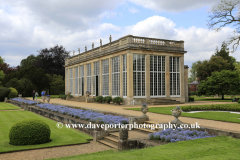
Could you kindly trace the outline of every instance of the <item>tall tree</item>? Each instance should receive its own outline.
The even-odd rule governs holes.
[[[201,61],[197,61],[193,63],[192,62],[192,66],[190,72],[190,76],[193,82],[194,81],[195,81],[197,77],[197,69],[198,67],[201,63]]]
[[[199,81],[206,80],[208,79],[206,78],[211,76],[213,72],[217,71],[228,70],[232,70],[231,64],[226,60],[225,60],[221,57],[212,56],[210,59],[210,60],[201,61],[197,67],[197,76],[199,80]]]
[[[239,94],[240,90],[240,83],[239,74],[237,71],[223,70],[219,72],[213,72],[211,76],[207,78],[206,82],[204,79],[199,85],[198,94],[199,95],[212,95],[217,94],[222,95],[222,99],[224,99],[224,94],[231,95]]]
[[[65,58],[69,57],[69,53],[71,52],[66,51],[64,47],[63,49],[63,46],[59,46],[57,45],[49,49],[48,48],[42,49],[39,52],[38,50],[39,54],[38,56],[39,58],[35,65],[36,67],[41,68],[45,71],[45,73],[49,74],[52,76],[54,74],[60,75],[64,77],[65,77],[65,67],[64,69],[65,62]]]
[[[211,15],[209,15],[208,27],[211,29],[215,29],[217,31],[221,30],[222,28],[230,25],[232,26],[236,26],[236,28],[234,32],[234,35],[228,39],[227,44],[229,45],[233,43],[233,52],[236,50],[239,44],[240,38],[240,13],[239,15],[240,9],[238,5],[240,2],[239,0],[222,0],[218,5],[213,7],[211,11]]]
[[[227,62],[231,64],[231,70],[234,70],[235,67],[234,64],[236,61],[236,59],[234,57],[230,56],[229,55],[229,48],[227,48],[227,45],[225,41],[223,41],[220,51],[219,51],[217,47],[216,50],[216,51],[214,55],[212,56],[218,57],[222,57],[223,59],[229,61]]]
[[[26,58],[27,59],[22,59],[22,62],[21,60],[20,65],[21,69],[27,68],[33,65],[38,61],[39,57],[38,56],[34,56],[32,53],[31,55]]]

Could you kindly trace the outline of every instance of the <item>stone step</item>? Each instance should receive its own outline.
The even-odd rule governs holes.
[[[108,136],[103,138],[105,139],[103,140],[105,140],[116,145],[118,145],[118,139]]]
[[[149,124],[159,124],[159,123],[151,121],[144,121],[144,123]]]
[[[118,149],[118,145],[116,145],[105,140],[98,140],[97,142],[101,143],[114,149]]]
[[[109,136],[116,139],[119,139],[119,137],[111,133],[109,133]],[[119,133],[119,132],[118,131],[118,133]]]
[[[151,133],[157,132],[159,130],[154,130],[142,128],[135,128],[135,130],[143,132],[148,134]]]

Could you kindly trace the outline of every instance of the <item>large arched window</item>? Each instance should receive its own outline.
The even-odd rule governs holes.
[[[137,97],[145,97],[145,55],[143,55],[133,54],[133,88],[134,96]]]
[[[169,61],[170,69],[170,96],[180,96],[180,58],[178,57],[170,57],[170,63]]]

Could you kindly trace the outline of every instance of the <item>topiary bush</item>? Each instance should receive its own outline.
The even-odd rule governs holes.
[[[112,102],[120,105],[122,102],[123,104],[123,98],[119,97],[115,97],[112,101],[114,101]]]
[[[102,103],[103,99],[103,97],[101,96],[97,96],[95,99],[96,102],[101,103]]]
[[[11,87],[9,89],[11,90],[9,94],[8,95],[8,99],[17,97],[18,93],[16,89]]]
[[[11,89],[4,87],[0,87],[0,101],[4,101],[4,98],[8,96],[11,90]]]
[[[50,135],[51,133],[49,125],[42,121],[33,119],[27,119],[29,120],[24,120],[14,124],[10,130],[9,136],[10,144],[13,145],[19,146],[20,145],[28,145],[41,144],[50,142]]]
[[[112,100],[112,97],[111,96],[107,96],[106,99],[105,103],[106,101],[109,105]]]
[[[102,99],[102,103],[105,103],[107,99],[107,97],[103,97]]]

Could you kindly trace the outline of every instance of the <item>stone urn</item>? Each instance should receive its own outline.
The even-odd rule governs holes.
[[[101,131],[102,130],[101,125],[102,124],[98,119],[95,124],[96,124],[96,131]]]
[[[85,95],[87,96],[85,97],[89,97],[91,94],[91,92],[90,91],[86,91]]]
[[[4,102],[7,103],[8,101],[7,97],[5,97]]]
[[[46,99],[46,96],[42,96],[42,99],[44,103]]]
[[[70,98],[71,92],[67,92],[66,95],[67,95],[66,100],[69,100]]]
[[[146,103],[143,103],[141,108],[141,112],[144,114],[146,114],[148,111],[149,110]]]
[[[127,140],[128,138],[128,129],[126,128],[121,128],[119,131],[119,139],[123,140]]]
[[[50,101],[50,97],[51,99],[50,95],[47,95],[46,98],[46,100],[49,104]]]
[[[149,119],[149,117],[145,114],[148,112],[149,108],[148,108],[146,103],[143,103],[141,108],[141,112],[144,114],[140,117],[140,122],[148,121]]]
[[[181,116],[181,112],[182,112],[181,108],[178,106],[172,110],[172,115],[176,118],[172,121],[170,122],[172,123],[179,124],[183,123],[177,118],[180,116]]]

